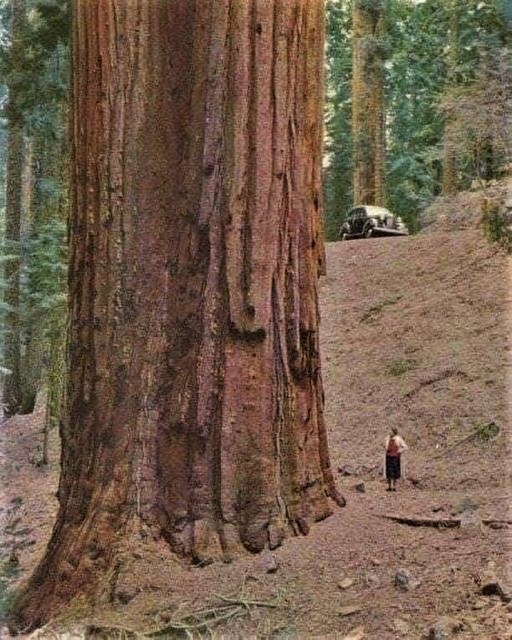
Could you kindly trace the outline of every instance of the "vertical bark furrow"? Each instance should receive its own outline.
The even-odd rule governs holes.
[[[224,165],[232,183],[227,185],[228,203],[225,219],[226,271],[230,317],[231,324],[240,330],[244,328],[244,309],[245,295],[241,283],[240,259],[243,254],[243,241],[246,213],[249,206],[248,164],[250,151],[246,144],[250,123],[250,105],[252,101],[251,78],[252,50],[249,45],[251,24],[251,3],[231,2],[231,26],[235,26],[229,32],[229,60],[228,89],[230,97],[226,107],[226,118],[224,123],[225,149]]]
[[[192,544],[194,559],[203,562],[221,555],[218,521],[220,506],[217,502],[219,491],[215,473],[218,469],[218,433],[220,429],[220,408],[222,353],[220,348],[221,308],[220,302],[221,274],[223,259],[221,227],[221,192],[218,184],[222,181],[222,157],[224,152],[222,130],[225,111],[227,73],[229,61],[228,44],[229,2],[213,5],[215,13],[210,19],[216,27],[212,32],[209,47],[207,77],[211,79],[206,92],[206,110],[205,117],[210,126],[205,130],[202,163],[204,174],[199,212],[199,223],[201,227],[208,225],[208,237],[202,251],[208,252],[207,276],[203,293],[203,322],[201,342],[197,364],[197,404],[196,427],[201,443],[193,448],[191,474],[194,480],[189,509],[189,517],[193,523],[193,537]]]

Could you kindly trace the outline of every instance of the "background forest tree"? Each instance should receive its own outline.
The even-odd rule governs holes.
[[[1,220],[5,227],[2,257],[3,275],[0,281],[4,294],[1,309],[4,344],[1,365],[10,374],[4,375],[3,404],[7,414],[32,412],[37,391],[50,378],[48,397],[47,424],[54,424],[57,420],[60,391],[63,380],[63,371],[67,257],[66,232],[69,147],[68,140],[68,94],[69,56],[68,47],[69,15],[68,4],[62,0],[11,0],[0,5],[2,23],[0,67],[5,83],[2,87],[2,107],[1,134],[5,141],[4,154],[11,148],[11,164],[18,172],[10,170],[6,157],[2,163],[3,177]],[[8,146],[9,131],[17,131],[19,141],[16,147]]]
[[[383,0],[352,0],[352,115],[353,149],[353,198],[355,203],[362,203],[379,206],[386,206],[386,183],[385,178],[386,168],[386,114],[384,77],[388,43],[386,31],[386,7]]]

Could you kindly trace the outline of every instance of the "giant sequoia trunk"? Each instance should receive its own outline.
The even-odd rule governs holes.
[[[385,49],[383,39],[383,0],[354,0],[352,16],[353,58],[352,101],[353,107],[352,120],[354,144],[354,176],[353,180],[354,204],[385,205],[386,200],[385,177],[385,112],[384,89],[384,69]]]
[[[22,180],[24,151],[23,120],[19,105],[19,84],[16,73],[20,74],[23,57],[22,31],[24,20],[24,0],[11,0],[11,43],[9,57],[11,72],[11,79],[8,86],[6,176],[5,243],[5,250],[11,258],[5,262],[4,275],[6,286],[4,298],[7,308],[4,328],[5,332],[3,360],[5,367],[11,372],[4,378],[2,403],[5,411],[10,416],[18,411],[22,402],[22,388],[20,368],[21,352],[19,308],[20,298],[20,240],[22,205]]]
[[[323,4],[315,0],[169,0],[151,3],[144,0],[75,0],[73,72],[74,146],[74,201],[71,227],[69,377],[66,414],[62,426],[62,472],[59,490],[60,509],[49,548],[17,608],[24,623],[39,624],[75,595],[94,593],[124,540],[147,528],[168,541],[171,551],[200,562],[233,555],[243,547],[254,552],[278,546],[287,535],[307,534],[311,524],[331,514],[333,500],[343,503],[335,487],[327,449],[319,355],[317,282],[323,251],[320,234],[323,43]]]

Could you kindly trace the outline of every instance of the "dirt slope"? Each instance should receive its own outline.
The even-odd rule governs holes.
[[[332,459],[349,504],[315,527],[307,538],[294,538],[270,555],[246,556],[229,565],[191,568],[169,558],[164,547],[148,541],[133,542],[112,592],[114,606],[95,611],[96,620],[140,629],[157,626],[203,607],[219,607],[219,595],[237,594],[271,604],[277,597],[279,607],[249,606],[241,609],[242,617],[219,624],[210,636],[204,628],[202,637],[249,638],[344,638],[380,640],[426,638],[429,628],[443,615],[453,616],[463,627],[456,637],[501,640],[511,638],[512,610],[499,598],[480,595],[479,573],[492,561],[502,570],[512,551],[510,528],[492,528],[481,523],[481,518],[507,519],[511,496],[506,444],[510,436],[506,402],[510,328],[510,263],[475,231],[397,239],[377,239],[328,245],[328,274],[321,283],[322,335],[326,400]],[[16,417],[0,427],[4,497],[1,515],[5,524],[0,585],[12,587],[34,566],[49,534],[55,506],[57,444],[54,438],[52,469],[44,471],[36,467],[41,413],[31,417]],[[383,441],[389,426],[398,425],[410,447],[407,464],[408,477],[395,493],[387,493],[379,474]],[[445,529],[405,526],[378,516],[385,513],[451,518],[461,517],[467,527]],[[409,590],[400,590],[393,582],[399,568],[410,573]],[[18,571],[7,562],[14,544],[18,547]],[[138,545],[152,549],[142,560]],[[364,493],[355,490],[355,485],[364,482]]]
[[[329,275],[322,285],[322,298],[324,365],[329,423],[340,425],[332,431],[331,443],[341,459],[346,448],[363,466],[379,464],[374,453],[390,426],[399,426],[411,448],[409,470],[421,478],[423,488],[454,489],[497,485],[503,481],[503,469],[492,462],[501,455],[504,438],[498,438],[486,447],[459,446],[452,456],[440,456],[446,449],[474,431],[492,423],[503,427],[506,408],[507,329],[504,320],[504,304],[509,294],[504,257],[485,243],[477,232],[466,231],[403,239],[386,239],[333,244],[328,248]]]

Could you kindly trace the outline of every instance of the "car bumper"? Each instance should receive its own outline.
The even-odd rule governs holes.
[[[410,234],[405,230],[393,229],[382,227],[373,227],[371,236],[406,236]]]

